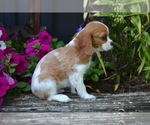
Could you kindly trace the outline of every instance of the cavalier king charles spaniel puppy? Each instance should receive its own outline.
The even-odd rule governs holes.
[[[64,94],[60,94],[59,91],[63,88],[68,87],[72,88],[71,89],[72,94],[77,92],[80,97],[84,99],[95,99],[96,97],[92,95],[87,93],[86,88],[84,84],[83,79],[84,74],[89,67],[90,65],[92,54],[97,51],[107,51],[111,49],[112,47],[112,41],[109,37],[109,31],[108,27],[104,24],[96,21],[88,23],[78,34],[77,34],[75,38],[71,41],[64,47],[56,49],[52,51],[47,54],[41,59],[37,65],[33,75],[32,78],[31,89],[33,94],[38,97],[42,99],[49,100],[54,100],[62,102],[67,102],[71,100],[68,96]]]

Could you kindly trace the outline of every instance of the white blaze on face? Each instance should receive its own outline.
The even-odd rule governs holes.
[[[107,42],[103,44],[102,45],[102,49],[103,51],[107,51],[111,49],[113,48],[111,47],[113,47],[111,43],[113,42],[108,36],[107,38]]]
[[[103,44],[102,45],[102,46],[96,49],[93,50],[98,51],[107,51],[111,49],[112,49],[113,45],[112,47],[112,42],[113,42],[109,37],[108,35],[107,38],[107,42]],[[109,28],[104,24],[100,22],[94,21],[92,22],[101,24],[106,27],[107,31],[108,32],[109,32]]]

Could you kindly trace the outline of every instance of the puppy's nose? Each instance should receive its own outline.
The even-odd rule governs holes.
[[[112,40],[110,44],[111,44],[112,47],[113,45],[113,41]]]

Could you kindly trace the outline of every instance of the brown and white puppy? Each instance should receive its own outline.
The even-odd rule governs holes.
[[[111,49],[112,47],[112,41],[109,37],[109,31],[108,27],[104,24],[99,22],[94,21],[87,24],[84,29],[80,32],[79,32],[77,36],[64,47],[57,49],[54,50],[45,55],[39,62],[33,74],[31,88],[34,95],[42,99],[49,100],[54,100],[62,102],[67,102],[71,100],[68,96],[63,94],[59,94],[59,89],[67,87],[71,87],[71,92],[74,93],[76,88],[77,92],[81,98],[86,99],[95,99],[96,97],[87,93],[86,88],[83,82],[83,78],[84,74],[89,67],[90,66],[91,58],[92,54],[97,51],[107,51]]]

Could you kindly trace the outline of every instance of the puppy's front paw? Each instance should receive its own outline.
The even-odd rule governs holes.
[[[93,95],[88,94],[84,96],[83,99],[95,100],[97,98]]]

